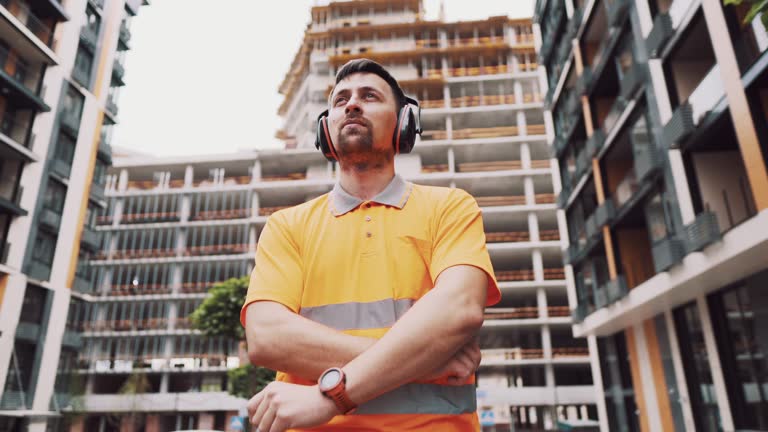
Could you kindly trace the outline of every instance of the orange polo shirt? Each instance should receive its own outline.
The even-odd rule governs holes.
[[[488,274],[487,306],[493,305],[501,299],[486,246],[480,209],[472,196],[460,189],[415,185],[395,176],[387,188],[370,201],[363,201],[348,194],[337,184],[330,193],[300,205],[277,212],[271,216],[259,239],[255,264],[241,318],[243,323],[246,306],[255,301],[274,301],[309,319],[350,335],[380,338],[417,301],[432,288],[443,270],[456,265],[472,265]],[[354,414],[336,417],[328,424],[311,431],[353,430],[358,431],[480,431],[477,417],[475,386],[473,377],[461,386],[441,385],[440,381],[408,384],[361,405]],[[277,380],[309,385],[315,384],[278,371]],[[451,312],[446,311],[445,318],[450,320]]]

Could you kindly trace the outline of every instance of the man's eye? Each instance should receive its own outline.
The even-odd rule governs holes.
[[[377,96],[374,93],[370,92],[368,93],[366,93],[365,97],[369,99],[371,98],[375,98]]]
[[[334,102],[334,106],[335,105],[337,106],[346,101],[346,98],[342,97],[338,97]]]

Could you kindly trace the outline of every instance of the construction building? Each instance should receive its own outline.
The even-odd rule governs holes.
[[[190,326],[189,316],[214,283],[251,273],[258,237],[270,214],[329,192],[336,181],[338,167],[326,161],[313,144],[317,116],[324,108],[337,68],[353,57],[369,57],[386,65],[409,93],[421,101],[424,132],[413,153],[397,157],[397,170],[410,182],[463,188],[475,196],[482,209],[490,252],[504,298],[500,304],[488,309],[481,337],[483,360],[478,376],[478,408],[485,431],[524,431],[555,430],[559,422],[597,420],[596,397],[587,340],[572,338],[572,322],[562,258],[564,218],[555,205],[554,166],[548,149],[541,74],[535,57],[532,21],[499,17],[467,22],[426,21],[420,0],[363,0],[315,6],[302,44],[280,89],[286,98],[279,111],[286,121],[277,135],[286,141],[286,150],[241,152],[236,154],[158,158],[137,155],[115,158],[106,175],[107,208],[94,216],[95,231],[102,237],[101,250],[85,259],[74,285],[83,297],[72,303],[68,321],[83,341],[74,364],[84,392],[72,430],[92,431],[131,430],[141,424],[147,432],[186,429],[227,429],[246,401],[227,395],[227,371],[241,364],[237,341],[205,338]]]
[[[61,410],[69,404],[68,386],[81,342],[78,330],[66,322],[71,301],[77,301],[72,289],[82,268],[78,263],[101,247],[95,228],[95,214],[106,205],[104,191],[106,167],[110,162],[111,127],[117,122],[117,97],[123,82],[125,51],[129,48],[131,20],[143,3],[139,0],[1,0],[0,6],[0,430],[17,431],[58,430]]]
[[[545,74],[550,143],[559,165],[558,205],[566,213],[568,237],[566,253],[569,299],[574,312],[574,334],[590,341],[601,431],[700,431],[765,430],[768,426],[768,294],[765,288],[768,281],[768,128],[768,35],[760,16],[745,22],[750,4],[724,6],[721,0],[538,0],[534,18],[540,62]]]

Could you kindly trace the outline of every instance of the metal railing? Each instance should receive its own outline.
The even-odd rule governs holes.
[[[28,5],[17,0],[0,0],[0,5],[3,6],[23,24],[37,37],[47,46],[53,47],[52,28],[46,24],[31,11]]]
[[[11,114],[6,112],[0,120],[0,132],[23,146],[28,148],[29,140],[29,122],[24,122],[11,118],[9,114]]]
[[[33,71],[30,67],[20,60],[16,52],[0,46],[0,72],[24,87],[32,93],[38,96],[38,87],[42,74],[40,71]]]

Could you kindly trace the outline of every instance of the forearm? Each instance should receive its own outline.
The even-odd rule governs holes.
[[[348,335],[307,319],[296,314],[279,304],[272,302],[257,302],[249,306],[246,312],[246,335],[250,360],[254,364],[294,375],[312,381],[317,380],[321,373],[331,367],[339,367],[348,363],[374,344],[376,339]]]
[[[434,289],[421,298],[378,342],[351,361],[344,368],[348,380],[347,389],[350,398],[359,404],[425,375],[447,361],[476,334],[482,324],[487,280],[485,273],[473,267],[453,267],[443,272]]]

